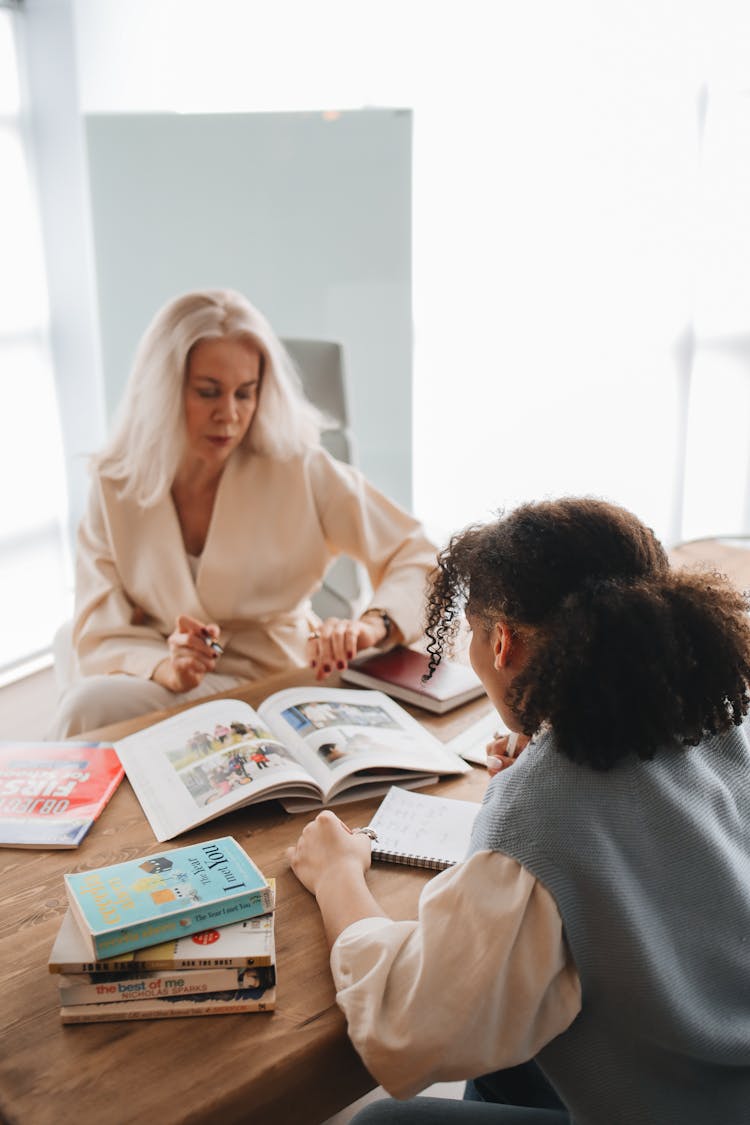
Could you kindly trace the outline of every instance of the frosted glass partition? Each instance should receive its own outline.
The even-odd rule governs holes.
[[[344,343],[351,382],[351,406],[360,464],[372,481],[407,507],[411,505],[411,411],[412,389],[411,260],[411,113],[392,109],[326,113],[279,113],[216,115],[154,114],[93,114],[86,117],[101,335],[109,417],[118,401],[138,339],[157,308],[174,295],[196,288],[226,286],[241,290],[264,311],[281,336],[336,339]]]

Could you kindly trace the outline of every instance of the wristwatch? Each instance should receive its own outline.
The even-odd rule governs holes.
[[[385,634],[380,643],[387,641],[392,633],[394,625],[392,620],[388,613],[384,609],[375,607],[370,607],[360,616],[364,618],[371,615],[377,615],[382,621],[385,628]]]

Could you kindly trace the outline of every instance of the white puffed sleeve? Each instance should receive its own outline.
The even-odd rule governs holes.
[[[417,921],[392,921],[381,918],[362,919],[348,927],[335,942],[330,958],[339,1004],[346,1016],[350,1038],[371,1074],[393,1097],[409,1098],[433,1082],[471,1078],[526,1061],[573,1022],[581,1007],[580,981],[564,940],[561,917],[549,892],[517,862],[500,853],[484,851],[434,877],[421,894]]]

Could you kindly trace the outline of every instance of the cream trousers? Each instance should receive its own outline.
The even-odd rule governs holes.
[[[212,673],[206,675],[199,686],[188,692],[176,694],[152,681],[133,676],[119,674],[91,676],[76,680],[64,690],[59,700],[55,717],[46,737],[53,740],[66,738],[87,731],[154,711],[170,708],[223,691],[229,690],[243,682],[241,678]]]

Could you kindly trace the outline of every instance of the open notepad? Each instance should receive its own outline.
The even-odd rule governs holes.
[[[370,823],[377,836],[372,845],[372,858],[413,866],[441,870],[461,861],[467,853],[473,824],[480,807],[480,803],[416,793],[394,786],[389,790]]]

